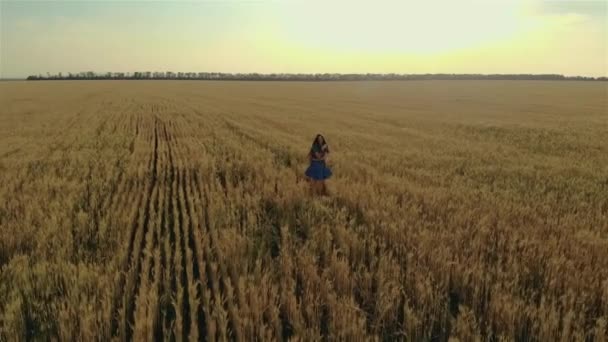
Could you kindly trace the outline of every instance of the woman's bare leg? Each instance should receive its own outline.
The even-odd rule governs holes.
[[[328,195],[327,187],[324,179],[323,181],[322,179],[321,184],[321,194],[324,195]]]
[[[310,194],[312,195],[316,195],[318,191],[318,181],[312,178],[309,180],[310,184]]]
[[[315,180],[315,195],[319,195],[320,193],[321,183],[320,185],[321,181],[317,180]]]

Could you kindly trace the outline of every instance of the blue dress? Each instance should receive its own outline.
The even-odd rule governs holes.
[[[326,166],[325,160],[317,160],[311,159],[310,166],[306,169],[305,174],[306,176],[311,178],[315,180],[324,180],[330,178],[333,172]],[[320,152],[318,147],[315,145],[311,150],[311,152],[314,156],[314,152]],[[325,152],[323,150],[323,155]]]

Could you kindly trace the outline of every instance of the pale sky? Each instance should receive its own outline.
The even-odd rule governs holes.
[[[306,1],[149,1],[0,1],[0,78],[25,77],[29,74],[90,71],[102,72],[163,71],[185,72],[340,73],[556,73],[567,75],[608,76],[608,1],[476,0],[331,1],[310,0]]]

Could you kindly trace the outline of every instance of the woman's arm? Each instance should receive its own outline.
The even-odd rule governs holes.
[[[316,160],[319,160],[326,161],[328,156],[329,152],[324,152],[322,153],[316,153]]]
[[[310,155],[311,159],[316,160],[325,160],[327,155],[329,152],[326,145],[324,145],[319,152],[313,151],[311,149]]]
[[[324,145],[323,148],[324,153],[323,154],[323,159],[326,163],[327,162],[328,156],[330,153],[327,145]]]

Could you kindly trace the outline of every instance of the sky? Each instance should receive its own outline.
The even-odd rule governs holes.
[[[0,78],[17,78],[46,73],[93,71],[98,72],[168,71],[183,72],[335,73],[548,73],[589,76],[608,76],[608,1],[558,0],[371,0],[245,1],[241,0],[187,1],[14,1],[0,0]]]

